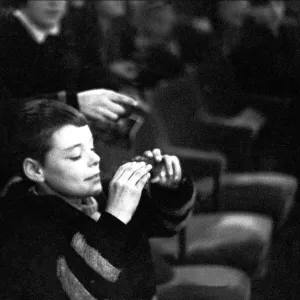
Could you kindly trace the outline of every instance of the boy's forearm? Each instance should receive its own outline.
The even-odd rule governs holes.
[[[193,205],[195,200],[193,196],[194,192],[194,184],[189,177],[183,177],[180,183],[176,189],[172,189],[161,187],[156,184],[151,184],[151,196],[159,205],[165,209],[174,210],[180,210],[188,204],[191,206]]]
[[[186,225],[186,221],[193,209],[195,200],[194,189],[191,179],[185,178],[178,187],[177,189],[173,190],[168,189],[159,187],[152,187],[151,197],[152,196],[151,201],[154,201],[154,207],[152,211],[152,224],[149,226],[148,231],[149,236],[171,236],[175,234],[182,228]]]

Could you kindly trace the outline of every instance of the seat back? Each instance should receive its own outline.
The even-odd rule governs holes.
[[[142,126],[139,131],[135,143],[135,148],[138,153],[145,150],[157,147],[159,148],[163,148],[167,145],[180,146],[189,147],[193,145],[192,141],[194,128],[192,122],[196,110],[195,109],[196,102],[194,88],[193,84],[185,78],[180,78],[167,81],[154,88],[146,98],[147,103],[150,103],[151,109],[151,113],[147,115]]]
[[[185,77],[165,82],[155,89],[152,95],[152,102],[156,118],[158,119],[164,129],[164,138],[168,137],[170,143],[177,146],[193,146],[193,139],[196,128],[194,120],[195,113],[201,102],[199,99],[200,95],[194,83],[190,77]]]
[[[246,104],[242,96],[242,92],[237,83],[235,76],[233,67],[230,61],[225,56],[218,55],[217,57],[205,61],[197,67],[197,79],[200,86],[205,95],[205,101],[207,110],[214,115],[225,116],[229,117],[235,115],[243,109]]]
[[[203,120],[197,118],[196,113],[201,109],[206,110],[205,97],[194,75],[190,75],[184,77],[171,80],[162,84],[154,90],[151,96],[151,102],[153,107],[154,117],[158,119],[161,125],[157,133],[157,139],[160,138],[160,143],[163,144],[162,139],[167,139],[172,145],[177,146],[189,147],[209,151],[216,151],[225,154],[230,163],[229,165],[232,170],[245,169],[248,164],[246,164],[252,139],[250,130],[239,127],[226,126],[221,123],[215,122],[209,123]]]

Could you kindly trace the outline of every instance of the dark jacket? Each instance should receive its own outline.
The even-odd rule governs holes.
[[[2,219],[1,229],[10,229],[10,233],[2,234],[2,246],[0,250],[0,299],[4,300],[63,299],[151,299],[155,292],[155,278],[149,246],[148,238],[152,236],[170,236],[176,233],[183,225],[193,205],[193,185],[189,180],[184,179],[177,190],[173,191],[155,186],[151,187],[151,195],[145,191],[142,196],[140,203],[131,221],[126,225],[110,214],[105,212],[106,198],[103,193],[98,199],[99,210],[102,214],[98,222],[91,219],[56,196],[38,196],[29,191],[27,186],[23,183],[19,183],[17,187],[12,188],[2,203],[6,203],[2,210]]]
[[[93,60],[93,66],[87,64],[86,59],[80,51],[80,45],[77,36],[80,34],[70,21],[68,15],[62,25],[61,33],[56,36],[48,36],[45,42],[40,44],[35,41],[21,22],[13,14],[9,13],[0,17],[0,87],[5,93],[7,100],[1,99],[0,108],[0,112],[7,113],[8,110],[13,111],[18,104],[24,102],[24,98],[28,98],[40,95],[56,94],[61,91],[76,92],[88,89],[97,88],[110,87],[104,80],[104,76],[101,72],[101,62]],[[94,71],[89,71],[92,67]]]

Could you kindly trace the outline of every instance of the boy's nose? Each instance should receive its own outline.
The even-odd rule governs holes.
[[[94,152],[95,151],[91,151],[91,153],[90,160],[92,165],[98,164],[100,163],[100,159],[99,155]]]

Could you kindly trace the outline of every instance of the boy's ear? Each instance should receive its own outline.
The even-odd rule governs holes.
[[[27,178],[35,182],[44,182],[45,178],[44,177],[44,173],[43,169],[41,165],[38,161],[31,158],[25,158],[24,162],[23,163],[23,171]]]

